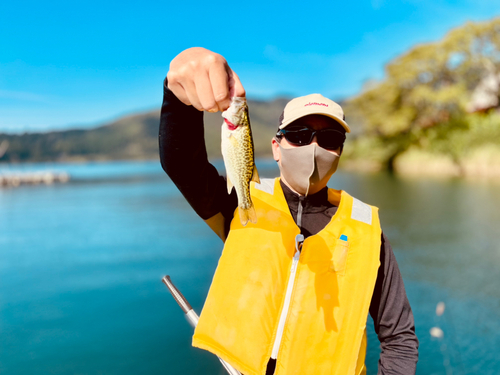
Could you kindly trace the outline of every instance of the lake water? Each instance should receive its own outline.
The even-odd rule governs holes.
[[[225,374],[213,355],[190,347],[192,330],[160,279],[168,273],[197,311],[201,310],[223,244],[194,213],[156,162],[114,162],[110,163],[23,165],[23,170],[46,169],[69,172],[73,179],[67,184],[0,189],[0,374]],[[394,249],[414,313],[421,347],[417,374],[500,374],[500,361],[497,351],[500,345],[500,183],[495,182],[396,177],[386,174],[365,174],[339,171],[331,180],[330,186],[346,190],[360,199],[380,207],[382,226]],[[368,374],[376,374],[379,346],[369,317]],[[277,174],[275,162],[258,161],[261,176],[272,177]],[[441,339],[432,338],[429,332],[432,327],[439,327],[445,333]],[[438,317],[435,313],[438,302],[445,302],[445,313]]]

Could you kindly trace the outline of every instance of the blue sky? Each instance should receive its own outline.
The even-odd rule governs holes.
[[[182,50],[192,46],[202,46],[222,54],[241,78],[249,97],[266,99],[281,95],[302,95],[317,91],[336,100],[357,94],[366,80],[383,78],[384,64],[416,44],[439,40],[450,29],[470,20],[475,21],[488,20],[500,15],[500,0],[411,0],[401,1],[379,0],[310,2],[232,1],[136,1],[15,1],[0,1],[0,132],[43,131],[57,129],[94,126],[134,112],[160,108],[162,96],[162,82],[172,58]]]

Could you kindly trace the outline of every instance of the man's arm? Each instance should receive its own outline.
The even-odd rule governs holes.
[[[225,180],[208,161],[204,139],[203,110],[214,111],[228,109],[230,95],[244,96],[245,92],[238,78],[220,55],[201,48],[193,48],[182,52],[170,63],[170,70],[164,84],[164,98],[161,112],[159,138],[161,165],[199,216],[224,240],[228,232],[230,221],[237,204],[235,191],[228,196]]]
[[[374,321],[375,329],[381,345],[378,375],[406,375],[415,374],[418,357],[418,341],[415,332],[413,315],[409,304],[401,275],[393,252],[389,242],[383,233],[380,258],[380,266],[370,308],[370,313]]]

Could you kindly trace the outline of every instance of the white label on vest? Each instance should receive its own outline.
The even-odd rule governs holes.
[[[260,179],[260,184],[255,183],[255,188],[265,192],[272,195],[274,194],[275,179]]]
[[[353,198],[353,201],[351,218],[358,221],[363,222],[370,225],[372,224],[372,210],[370,206],[366,204],[355,198]]]

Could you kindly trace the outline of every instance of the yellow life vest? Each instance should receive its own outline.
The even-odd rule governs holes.
[[[243,228],[236,212],[206,301],[193,337],[193,346],[207,350],[217,355],[246,375],[264,375],[271,355],[278,348],[275,375],[295,374],[306,375],[340,374],[365,374],[366,322],[378,270],[381,239],[381,232],[377,208],[363,203],[343,191],[328,189],[328,200],[339,208],[327,226],[318,233],[305,239],[296,266],[294,277],[291,281],[293,259],[296,254],[296,237],[300,232],[292,217],[278,179],[251,184],[251,193],[258,219],[256,224],[249,223]],[[276,343],[278,332],[283,332],[278,345]],[[286,294],[289,283],[291,294],[287,301]],[[280,319],[285,325],[279,328]]]

